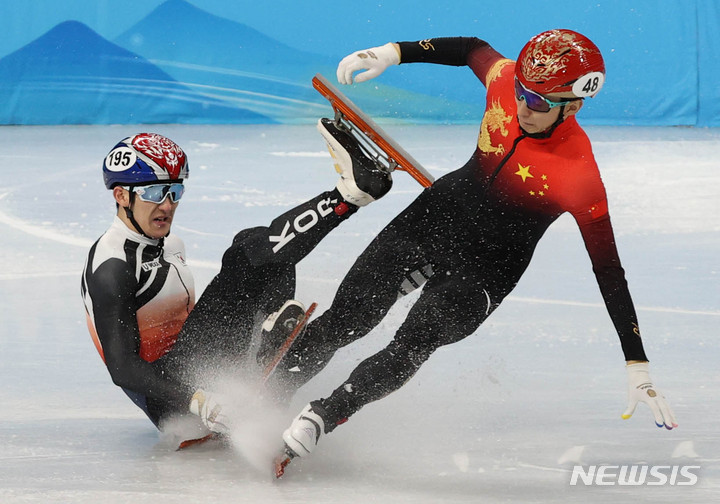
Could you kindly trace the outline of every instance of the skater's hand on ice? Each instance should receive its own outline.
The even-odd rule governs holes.
[[[356,76],[355,81],[358,83],[366,81],[380,75],[388,66],[400,64],[400,49],[395,43],[387,43],[385,45],[355,52],[342,59],[337,68],[337,78],[339,83],[344,84],[353,84],[353,73],[363,70],[365,70]]]
[[[229,426],[226,415],[223,414],[221,405],[215,396],[200,389],[193,394],[189,408],[191,413],[199,416],[203,423],[210,431],[223,434],[228,434]]]
[[[649,376],[649,364],[646,362],[638,362],[627,365],[628,377],[628,407],[621,417],[628,420],[633,414],[639,402],[644,402],[649,406],[654,416],[656,425],[670,430],[678,426],[673,412],[665,398],[656,388],[653,384]]]

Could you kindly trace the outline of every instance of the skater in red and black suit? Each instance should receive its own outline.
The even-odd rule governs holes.
[[[375,77],[392,64],[420,62],[469,67],[487,89],[486,106],[475,152],[463,167],[439,179],[402,212],[369,245],[345,277],[329,310],[307,326],[307,331],[284,365],[294,370],[285,374],[289,389],[297,388],[321,370],[337,349],[363,336],[378,324],[399,297],[423,284],[423,291],[387,347],[361,363],[329,397],[310,402],[283,435],[290,457],[310,453],[321,437],[370,402],[382,398],[407,382],[438,347],[459,341],[476,331],[518,283],[546,229],[561,215],[568,211],[578,224],[603,297],[621,343],[628,374],[630,397],[624,417],[630,417],[639,401],[649,404],[657,425],[671,429],[677,425],[671,409],[651,381],[634,308],[617,251],[605,191],[588,138],[575,119],[586,98],[595,96],[604,84],[605,66],[599,49],[586,37],[570,30],[551,30],[533,37],[522,50],[516,62],[502,56],[487,43],[476,38],[444,38],[388,44],[349,55],[338,66],[338,81],[350,84],[358,70],[356,83]]]
[[[333,229],[363,206],[385,194],[393,184],[388,174],[380,171],[331,121],[323,120],[317,125],[329,148],[341,177],[335,189],[323,193],[277,217],[269,225],[240,231],[224,254],[221,269],[195,304],[194,286],[182,241],[170,230],[189,175],[187,156],[177,144],[162,135],[142,133],[123,139],[108,154],[103,165],[104,182],[116,201],[117,212],[111,227],[90,249],[82,278],[82,293],[90,334],[113,379],[161,430],[168,418],[195,413],[210,431],[225,432],[227,421],[216,395],[205,390],[218,370],[240,370],[251,349],[251,338],[257,321],[265,319],[256,360],[263,367],[274,354],[278,341],[265,339],[272,334],[286,334],[304,313],[301,303],[286,300],[295,296],[295,266]]]

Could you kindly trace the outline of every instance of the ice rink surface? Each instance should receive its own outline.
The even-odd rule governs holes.
[[[673,406],[681,427],[672,431],[656,428],[644,404],[629,421],[619,418],[626,405],[626,377],[619,342],[603,304],[576,225],[564,215],[543,238],[528,271],[512,295],[474,335],[457,344],[440,349],[402,390],[364,409],[326,438],[310,458],[292,463],[284,480],[272,482],[266,448],[277,444],[282,430],[307,401],[329,394],[360,360],[386,345],[414,297],[403,299],[367,338],[341,350],[326,370],[300,390],[289,409],[264,417],[249,397],[235,405],[243,426],[235,435],[233,450],[206,446],[177,453],[112,382],[88,335],[80,293],[80,275],[88,248],[109,226],[115,208],[110,194],[103,188],[100,167],[104,156],[119,139],[143,130],[166,134],[186,149],[192,172],[172,230],[184,239],[199,292],[208,283],[235,231],[264,224],[288,208],[334,185],[336,178],[322,140],[312,126],[3,127],[0,137],[0,384],[0,503],[217,503],[585,503],[714,503],[720,501],[720,340],[717,327],[720,320],[720,160],[719,129],[587,127],[607,188],[620,253],[635,302],[654,381]],[[343,224],[299,265],[298,299],[328,307],[341,277],[371,238],[421,190],[408,175],[397,173],[392,193]],[[475,148],[476,126],[385,126],[386,130],[437,177],[463,164]],[[573,465],[621,465],[700,466],[697,485],[570,486]]]

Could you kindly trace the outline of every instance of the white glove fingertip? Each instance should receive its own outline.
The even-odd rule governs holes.
[[[337,79],[340,84],[347,84],[349,79],[352,80],[351,60],[352,62],[351,56],[347,56],[340,61],[336,70],[336,75]]]
[[[671,430],[678,427],[678,425],[673,412],[667,403],[664,403],[662,408],[661,408],[663,416],[664,425],[667,430]]]
[[[665,400],[664,405],[665,416],[668,420],[673,429],[678,427],[678,425],[677,420],[673,410],[672,409],[669,404]]]
[[[349,67],[349,65],[341,63],[337,70],[337,74],[338,82],[345,85],[352,83],[352,71]]]
[[[353,74],[354,70],[352,65],[348,63],[341,62],[340,66],[338,68],[337,74],[339,83],[345,85],[352,84],[353,80]]]
[[[663,416],[658,400],[650,400],[646,401],[653,415],[655,422],[658,427],[664,427],[664,421]]]
[[[624,413],[623,413],[621,417],[626,420],[631,418],[635,411],[638,403],[636,401],[628,404],[628,406]]]

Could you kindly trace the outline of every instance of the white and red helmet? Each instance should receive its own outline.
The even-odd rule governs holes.
[[[576,99],[596,95],[605,81],[605,65],[601,52],[593,42],[582,34],[566,29],[554,29],[535,35],[521,50],[516,67],[516,77],[526,88],[542,95],[561,94],[571,93]]]

